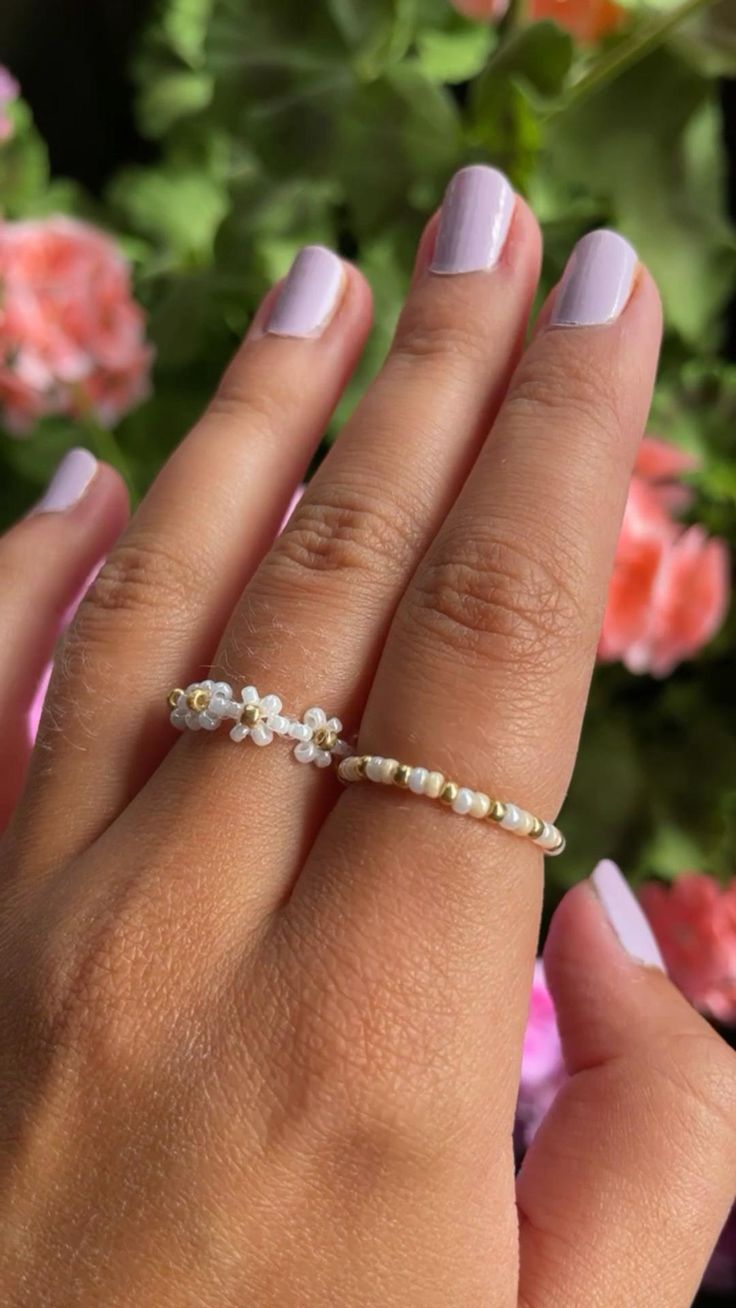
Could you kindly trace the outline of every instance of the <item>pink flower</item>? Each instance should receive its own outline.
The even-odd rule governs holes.
[[[530,18],[537,21],[549,18],[567,30],[581,42],[594,42],[621,25],[624,14],[622,8],[611,0],[528,0],[527,11]]]
[[[18,83],[4,66],[0,65],[0,144],[9,139],[12,134],[13,126],[11,119],[4,111],[6,106],[18,98],[20,91]]]
[[[669,515],[679,492],[676,474],[694,465],[687,455],[649,437],[641,451],[630,489],[610,585],[598,656],[604,661],[620,660],[631,672],[667,676],[680,661],[693,656],[716,634],[724,619],[730,593],[728,548],[722,540],[708,537],[700,525],[684,529]]]
[[[453,7],[460,13],[467,17],[478,20],[500,20],[505,14],[509,6],[510,0],[451,0]]]
[[[0,223],[0,406],[7,428],[17,434],[27,433],[36,419],[48,414],[82,415],[89,411],[104,425],[111,425],[148,394],[152,349],[145,341],[144,313],[132,298],[129,267],[110,238],[92,226],[61,216],[41,220]]]
[[[536,960],[527,1025],[523,1046],[519,1099],[517,1113],[525,1145],[530,1142],[566,1077],[559,1034],[553,1002],[546,983],[542,960]]]
[[[650,882],[640,890],[640,899],[656,937],[672,980],[697,1008],[720,1021],[736,1024],[736,877],[725,888],[708,875],[692,873],[680,877],[670,885]]]
[[[695,456],[668,442],[654,436],[645,436],[640,445],[634,468],[634,474],[645,481],[656,494],[661,504],[671,513],[681,511],[689,506],[692,500],[692,491],[679,480],[684,473],[694,471],[698,466],[698,460]]]

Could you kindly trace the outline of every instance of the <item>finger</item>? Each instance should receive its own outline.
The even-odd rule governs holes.
[[[397,611],[363,719],[359,750],[425,767],[553,820],[561,802],[573,762],[613,555],[634,456],[649,406],[659,342],[660,312],[655,288],[622,239],[609,234],[579,248],[556,298],[556,314],[530,347],[515,374],[490,439]],[[349,788],[322,834],[297,893],[309,913],[311,895],[324,915],[326,895],[334,896],[331,922],[370,922],[383,939],[401,930],[403,966],[413,968],[429,949],[444,968],[451,950],[459,984],[448,1007],[448,1032],[465,1085],[476,1084],[476,1106],[492,1094],[500,1109],[495,1129],[508,1138],[516,1100],[518,1069],[538,927],[542,862],[532,842],[515,839],[488,822],[461,821],[437,804],[363,784]],[[426,1039],[441,1038],[431,1025]]]
[[[395,607],[417,562],[468,473],[499,404],[522,342],[539,267],[539,228],[523,202],[516,202],[506,180],[493,170],[475,167],[462,173],[450,184],[439,230],[433,224],[420,249],[418,270],[384,369],[314,479],[286,529],[245,592],[217,656],[217,675],[240,685],[245,671],[262,692],[277,690],[293,713],[316,703],[348,722],[357,720]],[[192,738],[169,761],[159,785],[179,789],[195,777],[201,802],[228,803],[258,776],[278,821],[264,830],[270,857],[255,860],[260,869],[257,891],[268,905],[281,896],[323,813],[315,797],[329,803],[334,796],[315,769],[285,767],[280,751],[234,751],[224,732],[207,747],[218,763],[202,778],[200,745]]]
[[[3,687],[0,728],[3,743],[0,758],[0,830],[9,819],[24,783],[31,744],[27,718],[39,684],[50,659],[66,611],[78,596],[85,582],[123,529],[127,516],[127,498],[121,480],[111,468],[99,464],[87,450],[75,449],[64,457],[40,503],[0,540],[0,572],[4,580],[0,592],[0,630],[4,634],[0,648],[0,683]]]
[[[736,1191],[736,1056],[664,977],[656,944],[637,902],[614,864],[600,864],[591,881],[569,892],[555,916],[545,951],[545,970],[555,1000],[569,1077],[527,1154],[518,1181],[521,1246],[521,1302],[528,1308],[587,1308],[594,1303],[614,1308],[689,1308]]]
[[[208,410],[163,469],[91,589],[67,635],[52,691],[56,712],[42,723],[47,766],[34,779],[32,824],[39,834],[39,856],[44,859],[43,829],[59,830],[58,816],[64,811],[63,837],[55,842],[54,858],[64,858],[85,845],[112,820],[159,762],[174,736],[161,706],[171,686],[204,676],[223,627],[244,584],[270,542],[362,348],[370,322],[370,294],[362,276],[328,251],[310,246],[297,257],[286,283],[266,302]],[[85,794],[85,806],[68,812],[68,794]]]

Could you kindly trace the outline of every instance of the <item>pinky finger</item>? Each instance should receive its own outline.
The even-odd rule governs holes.
[[[98,463],[88,451],[76,448],[65,455],[44,495],[29,515],[10,529],[0,541],[0,685],[2,689],[0,703],[0,831],[7,824],[24,783],[31,746],[27,719],[35,694],[51,656],[65,613],[78,597],[93,569],[98,565],[126,523],[128,513],[127,492],[114,469]]]
[[[590,880],[569,892],[554,917],[545,952],[545,970],[556,1006],[567,1067],[571,1074],[527,1153],[518,1181],[521,1248],[521,1304],[528,1308],[588,1308],[598,1304],[618,1308],[689,1308],[736,1191],[736,1057],[666,979],[654,939],[634,896],[613,864],[603,863]]]

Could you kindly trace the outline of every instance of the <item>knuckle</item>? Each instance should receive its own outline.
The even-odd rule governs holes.
[[[620,399],[620,388],[613,379],[604,378],[599,371],[592,369],[587,358],[574,343],[566,341],[556,341],[554,351],[531,352],[521,363],[506,401],[506,414],[523,422],[548,420],[551,415],[588,439],[592,438],[605,449],[610,449],[613,454],[619,447],[623,418]]]
[[[549,666],[569,657],[571,649],[580,645],[581,634],[593,626],[578,597],[582,592],[575,578],[573,565],[566,566],[542,556],[542,550],[523,549],[519,541],[509,542],[498,532],[491,538],[463,536],[459,539],[447,539],[441,557],[427,562],[420,571],[409,597],[409,621],[427,632],[433,640],[442,642],[451,653],[485,662],[489,660],[523,666]]]
[[[73,639],[93,643],[109,626],[111,614],[116,618],[116,631],[125,619],[136,620],[142,615],[160,615],[163,606],[176,612],[183,607],[197,582],[191,575],[189,563],[183,565],[183,554],[167,548],[160,540],[141,535],[119,544],[107,560],[81,604],[70,634]]]
[[[400,322],[392,353],[394,363],[413,366],[427,362],[431,367],[440,362],[450,366],[454,362],[487,364],[487,335],[478,330],[477,316],[466,306],[458,306],[455,311],[441,312],[435,303],[429,311],[426,305],[417,303],[408,305]]]
[[[256,434],[275,439],[282,426],[284,405],[284,395],[282,387],[260,388],[255,384],[251,370],[244,370],[237,357],[225,373],[205,415],[205,419],[214,418],[234,419],[241,425]]]
[[[319,499],[312,496],[300,505],[267,561],[268,582],[288,589],[301,588],[306,580],[313,582],[315,578],[336,577],[352,588],[356,582],[368,583],[380,576],[384,580],[402,572],[406,561],[411,556],[420,528],[415,514],[396,496],[387,497],[385,487],[373,486],[366,480],[361,487],[333,485],[322,489]]]

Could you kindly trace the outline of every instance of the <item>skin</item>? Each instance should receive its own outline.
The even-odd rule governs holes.
[[[0,1297],[3,1308],[380,1305],[384,1308],[687,1308],[733,1197],[736,1172],[736,1078],[733,1055],[660,973],[624,952],[588,883],[565,896],[544,953],[571,1076],[515,1179],[510,1138],[542,895],[542,857],[531,845],[406,795],[364,784],[342,790],[328,773],[295,765],[284,748],[234,748],[225,735],[173,737],[163,702],[167,691],[205,673],[280,692],[290,707],[320,704],[360,728],[360,750],[421,761],[555,818],[570,779],[627,484],[650,401],[661,329],[657,290],[643,267],[620,319],[600,328],[551,329],[546,306],[527,351],[521,352],[541,259],[539,229],[519,200],[502,258],[493,271],[439,278],[428,271],[437,219],[425,231],[409,296],[387,361],[277,542],[273,533],[370,330],[370,293],[359,273],[346,265],[343,300],[320,338],[302,340],[268,335],[264,304],[206,414],[182,443],[127,526],[124,487],[104,465],[75,509],[24,519],[0,543],[4,740],[3,811],[11,817],[0,851]],[[34,757],[23,754],[18,710],[49,654],[58,618],[101,554],[109,557],[62,643]]]

